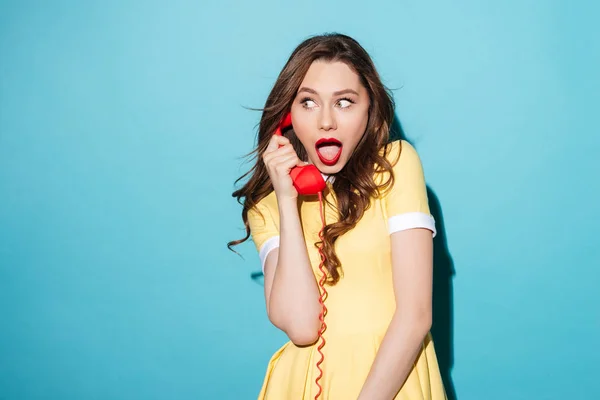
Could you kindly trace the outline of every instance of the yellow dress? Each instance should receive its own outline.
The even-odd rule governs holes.
[[[356,400],[365,381],[395,309],[395,299],[393,290],[390,234],[396,231],[418,227],[430,229],[435,236],[435,222],[430,214],[423,171],[419,157],[414,148],[406,141],[391,142],[388,158],[394,166],[395,184],[385,195],[375,199],[355,228],[338,238],[335,246],[342,268],[340,281],[334,286],[326,286],[328,294],[325,303],[327,307],[324,354],[323,373],[320,384],[323,388],[320,400]],[[270,359],[258,400],[312,400],[318,390],[315,380],[319,373],[315,363],[321,358],[316,347],[320,344],[300,347],[288,340]],[[446,398],[431,333],[428,333],[407,379],[395,399],[400,400],[441,400]],[[263,265],[268,253],[278,248],[279,238],[279,217],[276,197],[273,191],[256,205],[265,219],[252,208],[248,214],[252,237]],[[319,270],[320,256],[314,244],[322,227],[318,197],[299,197],[303,230],[312,267],[317,279],[322,275]],[[337,220],[336,211],[327,205],[325,216],[327,224]],[[380,173],[374,177],[377,184],[387,180],[387,173]],[[329,187],[323,194],[330,200],[336,199]]]

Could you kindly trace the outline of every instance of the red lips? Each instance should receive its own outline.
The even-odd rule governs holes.
[[[339,140],[332,138],[322,138],[317,141],[315,145],[318,156],[322,163],[326,165],[334,165],[339,159],[341,155],[343,145]],[[321,151],[322,148],[326,148],[323,154]]]

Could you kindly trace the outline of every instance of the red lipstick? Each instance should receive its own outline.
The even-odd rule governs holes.
[[[339,140],[332,138],[321,138],[316,142],[315,147],[319,158],[323,164],[330,166],[336,164],[340,157],[342,152],[343,145]]]

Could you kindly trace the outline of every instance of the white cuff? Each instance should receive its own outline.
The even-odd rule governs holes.
[[[388,220],[388,225],[389,233],[391,234],[395,232],[415,228],[425,228],[431,230],[434,238],[436,235],[435,220],[431,215],[420,212],[409,212],[392,216]]]
[[[280,237],[281,236],[275,236],[270,238],[264,243],[260,249],[259,254],[263,275],[264,273],[265,263],[268,255],[271,251],[279,247]]]

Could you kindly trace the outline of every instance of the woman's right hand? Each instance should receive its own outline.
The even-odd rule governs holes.
[[[308,164],[300,160],[293,147],[290,141],[285,137],[277,135],[273,135],[262,157],[274,188],[277,198],[280,199],[288,198],[295,199],[298,197],[298,193],[293,184],[290,175],[290,170],[296,166],[304,166]]]

